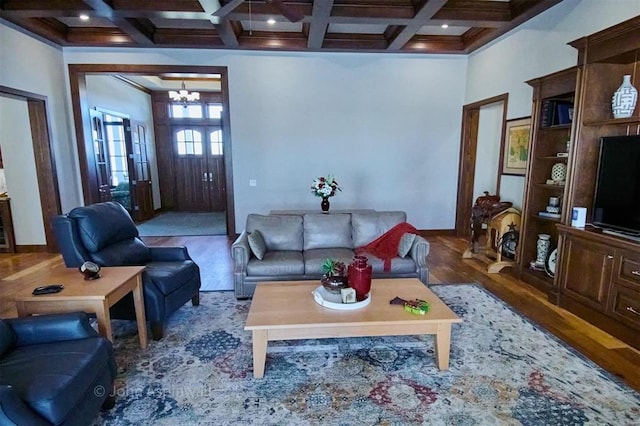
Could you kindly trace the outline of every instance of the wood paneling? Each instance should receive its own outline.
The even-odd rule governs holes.
[[[32,0],[5,0],[0,3],[2,18],[63,46],[91,46],[196,48],[195,47],[292,51],[354,51],[420,53],[470,53],[557,4],[562,0],[471,1],[467,0],[431,0],[427,1],[365,0],[333,1],[290,0],[280,3],[235,0],[223,2],[204,0],[161,1],[131,0],[38,1]],[[428,27],[438,27],[444,23],[456,27],[469,28],[463,34],[447,35],[434,31],[430,34],[418,34]],[[274,31],[252,29],[248,22],[265,23],[270,18],[275,18]],[[70,17],[76,16],[82,11],[101,24],[92,26],[92,22],[78,22]],[[366,34],[348,28],[363,26],[384,27]],[[341,24],[343,29],[337,29],[330,24]],[[302,24],[292,26],[288,19]]]

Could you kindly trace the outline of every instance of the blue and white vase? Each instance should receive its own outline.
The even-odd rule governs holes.
[[[624,75],[622,84],[615,92],[612,99],[612,109],[614,118],[627,118],[632,116],[636,105],[638,94],[637,90],[631,84],[630,75]]]

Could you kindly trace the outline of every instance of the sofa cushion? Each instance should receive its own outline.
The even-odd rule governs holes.
[[[321,266],[324,261],[329,258],[342,262],[346,266],[350,264],[353,261],[354,253],[352,249],[344,248],[324,248],[320,249],[304,250],[304,257],[305,275],[317,276],[319,280],[323,274]]]
[[[303,255],[301,251],[272,251],[270,250],[265,253],[263,260],[252,258],[247,265],[247,274],[251,276],[270,276],[293,275],[300,275],[304,274],[304,266]]]
[[[264,239],[267,251],[302,251],[303,247],[303,218],[299,215],[267,215],[249,214],[247,220],[246,231],[250,233],[258,229],[262,235]]]
[[[185,285],[188,282],[198,276],[199,270],[196,264],[191,260],[186,260],[182,261],[159,261],[147,263],[143,274],[147,274],[158,288],[164,295],[168,295]]]
[[[7,323],[0,319],[0,357],[6,352],[13,348],[16,342],[16,337],[14,332],[12,328]]]
[[[53,424],[60,424],[70,415],[73,408],[79,406],[87,395],[77,390],[90,389],[91,385],[107,366],[112,352],[110,344],[105,338],[91,338],[17,347],[0,360],[1,375],[0,384],[10,384],[28,405],[44,418]]]
[[[373,278],[376,278],[376,274],[386,273],[385,274],[415,273],[417,268],[414,260],[410,258],[406,258],[396,257],[391,260],[391,267],[389,271],[385,272],[384,269],[384,261],[372,255],[366,254],[365,255],[368,259],[368,263],[372,266]]]
[[[401,211],[391,211],[389,212],[356,213],[352,213],[351,218],[353,230],[353,243],[354,247],[362,247],[376,239],[399,223],[406,222],[406,213]]]
[[[351,232],[351,214],[305,214],[303,226],[304,232],[304,250],[327,248],[353,248]]]
[[[264,239],[258,228],[248,235],[248,243],[253,254],[260,260],[262,260],[266,251],[266,245]]]
[[[416,234],[410,233],[404,233],[401,238],[398,247],[398,254],[401,258],[405,258],[411,249],[416,237]]]

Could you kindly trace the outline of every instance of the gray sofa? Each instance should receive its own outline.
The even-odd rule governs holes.
[[[240,299],[252,297],[257,282],[264,281],[307,280],[320,280],[322,275],[321,263],[329,257],[344,262],[346,266],[351,263],[354,255],[354,248],[363,246],[373,241],[396,225],[406,221],[406,213],[399,211],[379,212],[324,214],[316,213],[283,215],[279,214],[262,215],[254,214],[248,215],[245,229],[231,246],[231,253],[234,263],[234,284],[235,296]],[[428,282],[428,266],[426,258],[429,252],[429,242],[417,235],[406,257],[392,258],[391,271],[383,272],[383,261],[371,255],[366,254],[373,269],[373,278],[396,277],[416,277],[427,286]],[[252,251],[249,242],[249,235],[258,229],[266,249],[262,254],[262,260],[258,259]]]

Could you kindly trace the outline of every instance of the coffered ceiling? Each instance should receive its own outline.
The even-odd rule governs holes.
[[[182,48],[214,48],[293,51],[323,51],[461,54],[470,53],[563,0],[172,0],[53,0],[45,1],[23,0],[0,0],[0,17],[16,25],[63,46],[104,46]]]

